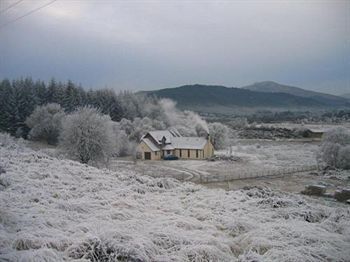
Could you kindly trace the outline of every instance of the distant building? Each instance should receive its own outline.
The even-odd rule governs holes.
[[[203,159],[210,158],[214,153],[214,147],[210,141],[209,136],[207,138],[201,137],[184,137],[179,134],[176,130],[159,130],[157,131],[151,131],[142,137],[137,150],[142,160],[161,160],[164,156],[171,155],[176,156],[181,159]]]
[[[322,138],[324,133],[325,133],[325,131],[321,129],[306,129],[306,130],[303,135],[304,137],[309,138],[316,138],[320,139]]]

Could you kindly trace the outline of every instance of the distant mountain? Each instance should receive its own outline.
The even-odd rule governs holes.
[[[278,92],[279,93],[272,92],[272,93],[252,91],[244,88],[229,88],[224,86],[206,85],[194,84],[196,85],[189,85],[152,91],[141,92],[148,95],[154,95],[161,98],[169,98],[175,100],[181,108],[201,111],[206,112],[210,112],[214,109],[220,108],[224,111],[234,108],[301,108],[322,108],[338,106],[342,106],[346,107],[350,106],[349,101],[342,102],[332,99],[327,100],[327,98],[317,99],[310,97],[300,96]]]
[[[261,92],[274,93],[285,93],[301,97],[313,98],[314,100],[333,106],[340,106],[349,101],[343,97],[337,96],[318,92],[307,90],[297,87],[280,84],[272,81],[263,81],[265,82],[260,82],[250,85],[242,87],[244,89]]]
[[[347,94],[342,94],[341,97],[343,97],[347,99],[350,99],[350,93],[345,93]]]

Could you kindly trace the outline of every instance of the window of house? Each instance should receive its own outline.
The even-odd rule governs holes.
[[[196,150],[196,158],[198,158],[198,154],[199,156],[198,150]]]
[[[181,158],[182,156],[182,150],[180,148],[179,154]]]
[[[170,154],[172,152],[169,150],[167,150],[167,154]]]
[[[188,158],[190,158],[190,150],[188,148]]]
[[[157,151],[155,151],[155,155],[157,156]]]

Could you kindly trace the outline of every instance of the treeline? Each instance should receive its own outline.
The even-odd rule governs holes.
[[[18,137],[27,137],[29,129],[25,122],[26,118],[32,113],[37,106],[53,103],[59,104],[68,113],[72,112],[80,107],[89,106],[99,109],[102,114],[109,115],[113,121],[119,121],[124,118],[132,120],[137,117],[144,117],[143,105],[153,103],[155,99],[150,97],[141,97],[128,92],[122,92],[117,94],[112,90],[105,89],[103,90],[85,90],[79,85],[77,85],[70,81],[63,83],[53,79],[47,83],[43,81],[34,81],[30,78],[21,78],[12,81],[5,79],[0,82],[0,131],[4,131],[9,133]]]
[[[340,110],[335,110],[324,112],[313,112],[307,111],[303,112],[295,111],[297,112],[291,111],[274,112],[268,111],[261,111],[251,115],[247,116],[248,123],[266,123],[285,122],[283,121],[298,123],[315,123],[319,122],[324,123],[339,123],[350,120],[350,109],[338,109]]]
[[[86,90],[70,81],[64,83],[58,82],[53,79],[47,83],[40,81],[34,81],[30,78],[22,78],[11,81],[5,79],[0,82],[0,132],[6,132],[17,137],[44,142],[61,147],[72,158],[86,163],[116,156],[134,155],[137,144],[142,136],[148,132],[153,130],[176,129],[182,136],[205,136],[209,133],[214,146],[218,149],[226,146],[228,135],[228,128],[220,123],[212,123],[208,126],[206,122],[196,113],[189,111],[182,111],[176,108],[176,103],[171,100],[139,95],[128,92],[121,92],[117,94],[112,90]]]
[[[236,124],[237,120],[241,121],[244,118],[247,124],[251,124],[260,123],[258,124],[267,123],[286,122],[299,123],[341,123],[350,120],[350,109],[333,109],[335,110],[323,111],[284,111],[278,112],[266,110],[254,112],[255,113],[233,114],[230,115],[217,113],[204,114],[200,114],[210,122],[221,122],[231,126]]]

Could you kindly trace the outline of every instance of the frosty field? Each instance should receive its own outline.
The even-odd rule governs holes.
[[[228,191],[217,189],[208,189],[202,186],[167,178],[154,178],[121,168],[117,171],[98,169],[67,160],[59,160],[42,153],[34,151],[7,139],[1,141],[0,152],[0,165],[6,172],[0,174],[0,261],[7,261],[172,261],[348,261],[350,254],[350,210],[348,205],[325,199],[315,199],[304,196],[272,190],[266,187],[256,187],[244,190]]]
[[[316,151],[318,150],[319,142],[301,141],[286,141],[252,140],[254,139],[244,140],[240,140],[232,141],[232,152],[228,149],[214,152],[219,156],[227,156],[231,154],[235,160],[231,161],[220,160],[216,161],[181,160],[175,161],[140,161],[135,165],[132,161],[122,160],[113,160],[109,167],[114,170],[125,169],[137,170],[143,174],[155,177],[171,177],[184,180],[201,183],[212,182],[219,182],[223,180],[227,181],[244,178],[281,175],[288,173],[294,173],[299,170],[312,170],[316,168]]]

